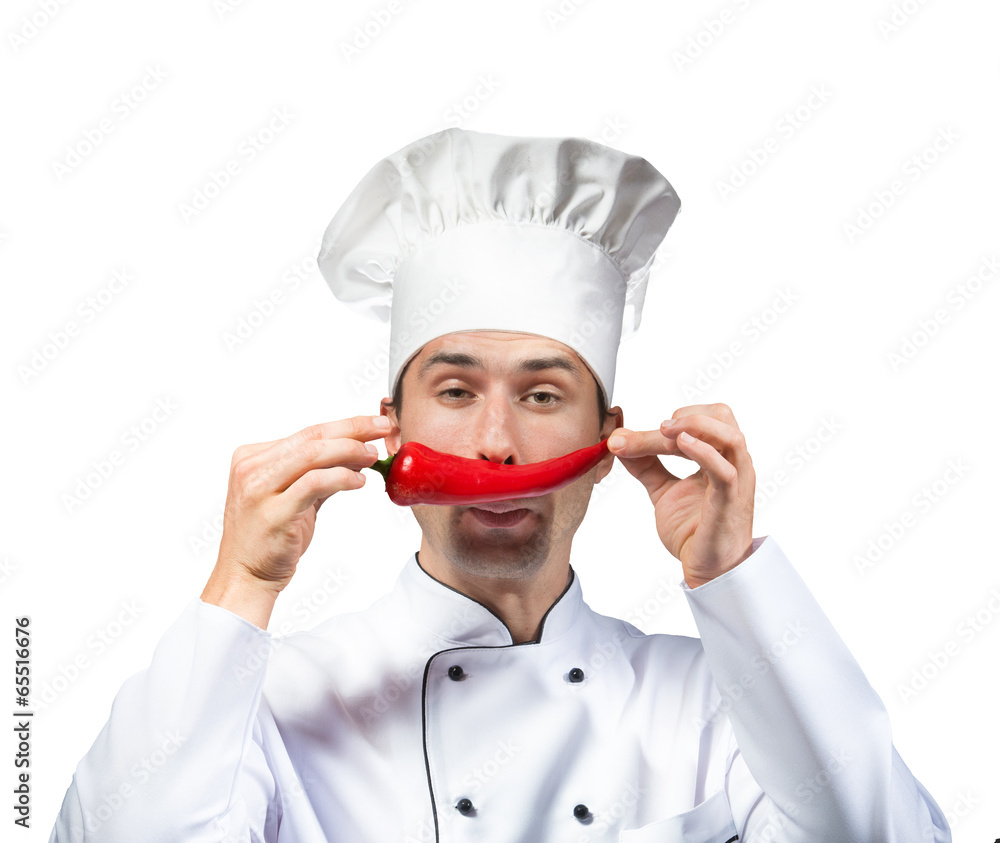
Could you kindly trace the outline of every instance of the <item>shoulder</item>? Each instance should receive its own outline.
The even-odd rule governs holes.
[[[277,637],[278,646],[287,645],[293,649],[306,648],[313,646],[328,648],[340,642],[353,640],[356,642],[370,639],[386,629],[386,619],[392,616],[393,612],[389,604],[392,596],[391,592],[379,597],[367,607],[332,615],[321,620],[311,627],[295,629]]]
[[[645,633],[626,620],[597,613],[584,603],[584,621],[592,627],[599,639],[613,642],[633,665],[645,663],[658,666],[658,671],[669,670],[673,672],[686,666],[691,669],[708,671],[701,640],[695,637],[664,633]]]

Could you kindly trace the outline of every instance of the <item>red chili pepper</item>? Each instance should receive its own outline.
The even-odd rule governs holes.
[[[381,473],[386,482],[386,491],[393,502],[401,506],[420,504],[443,505],[465,505],[539,496],[558,490],[579,478],[597,465],[607,452],[607,439],[557,458],[529,464],[507,465],[481,459],[473,459],[439,452],[415,441],[405,442],[396,454],[375,462],[371,467]]]

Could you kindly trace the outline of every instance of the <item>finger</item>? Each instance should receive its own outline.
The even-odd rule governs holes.
[[[623,460],[658,455],[662,456],[671,455],[683,455],[682,451],[677,447],[675,434],[668,435],[659,431],[634,431],[623,428],[618,428],[611,433],[608,439],[608,447],[610,452]]]
[[[378,457],[377,449],[371,444],[348,439],[306,441],[296,450],[288,449],[283,451],[272,461],[266,461],[266,455],[257,455],[243,465],[237,467],[236,480],[253,499],[282,494],[300,478],[310,471],[341,466],[356,471],[372,465]]]
[[[661,424],[661,431],[670,436],[677,442],[682,433],[687,433],[697,440],[712,446],[735,468],[738,474],[738,489],[743,496],[753,497],[755,485],[755,475],[752,460],[748,451],[744,435],[735,425],[701,414],[694,414],[673,420],[667,420]],[[716,407],[728,408],[724,405],[709,405]]]
[[[279,462],[267,466],[263,469],[275,478],[273,490],[279,494],[284,492],[300,478],[309,471],[341,467],[356,471],[369,467],[378,459],[378,450],[373,444],[361,442],[351,439],[306,441],[296,450],[290,452]]]
[[[713,446],[728,460],[734,464],[738,471],[747,471],[752,466],[743,433],[734,425],[703,414],[696,414],[673,420],[665,420],[660,427],[660,431],[663,435],[673,438],[675,442],[680,432],[686,432],[696,438]]]
[[[287,454],[295,452],[306,442],[337,439],[354,439],[358,441],[367,441],[385,437],[390,429],[383,426],[387,421],[386,417],[367,415],[309,426],[288,437],[267,443],[261,443],[261,447],[253,446],[242,446],[255,449],[246,454],[250,457],[259,457],[255,464],[277,461]]]
[[[729,460],[734,462],[738,469],[745,463],[746,444],[742,434],[736,427],[703,415],[695,415],[677,420],[668,420],[662,423],[658,431],[631,431],[623,428],[615,429],[609,438],[609,450],[621,459],[653,455],[686,455],[677,445],[676,438],[682,432],[686,432],[714,446]],[[618,437],[624,437],[623,443]]]
[[[345,466],[337,466],[332,468],[318,469],[307,472],[297,479],[279,499],[280,503],[277,514],[278,523],[286,523],[307,510],[320,500],[324,501],[339,492],[362,488],[367,480],[359,470],[353,470]]]
[[[385,437],[389,431],[374,421],[385,417],[359,416],[353,418],[308,427],[287,438],[278,440],[253,452],[243,452],[239,459],[234,455],[233,472],[237,479],[257,485],[264,484],[265,491],[278,492],[285,490],[307,470],[343,464],[355,469],[371,465],[379,455],[374,445],[365,445],[365,441]]]
[[[268,460],[276,460],[276,455],[291,452],[300,441],[328,438],[354,438],[365,441],[377,438],[384,438],[391,429],[381,426],[387,422],[386,417],[376,416],[358,416],[350,419],[324,423],[308,427],[288,437],[264,442],[241,445],[234,451],[231,468],[240,462],[257,455],[265,455]]]
[[[710,417],[731,425],[739,429],[735,416],[731,408],[726,403],[707,404],[691,405],[679,408],[673,415],[673,419],[678,419],[685,418],[696,415],[702,415]]]
[[[727,500],[737,497],[739,492],[739,475],[735,466],[727,460],[723,456],[715,447],[683,431],[677,438],[678,445],[686,455],[697,463],[707,477],[712,487]]]
[[[738,474],[738,487],[741,494],[753,498],[755,484],[755,474],[752,462],[743,433],[735,426],[701,414],[696,414],[673,420],[671,425],[664,422],[661,426],[661,430],[677,442],[682,433],[687,433],[696,439],[714,447],[728,463],[734,466]]]
[[[317,440],[350,438],[360,441],[368,441],[385,437],[391,431],[391,422],[384,416],[359,415],[351,418],[311,425],[286,438],[272,443],[272,448],[280,448],[284,442],[289,448],[293,448],[305,442]]]
[[[677,419],[665,420],[658,431],[631,431],[621,428],[613,431],[609,439],[609,450],[622,460],[651,455],[679,455],[686,458],[688,454],[677,446],[677,438],[681,432],[686,432],[716,448],[726,460],[732,463],[740,474],[752,477],[753,467],[742,432],[734,426],[706,415],[696,414]]]
[[[656,456],[623,459],[622,463],[628,472],[641,482],[654,503],[658,497],[680,479],[671,473]]]

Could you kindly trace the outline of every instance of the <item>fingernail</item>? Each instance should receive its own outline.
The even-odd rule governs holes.
[[[611,450],[619,449],[625,446],[626,442],[626,437],[621,434],[616,434],[609,439],[608,445]]]
[[[661,423],[661,427],[669,427],[673,425],[676,421],[675,419],[667,419]]]
[[[385,416],[372,416],[372,421],[375,428],[382,430],[389,430],[391,426],[390,420]]]
[[[369,454],[376,457],[378,456],[378,449],[373,445],[369,443],[366,443],[366,449]]]
[[[686,432],[682,432],[679,437],[680,440],[686,443],[690,443],[694,441],[694,437]]]

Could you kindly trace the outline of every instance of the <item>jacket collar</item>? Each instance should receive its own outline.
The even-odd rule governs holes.
[[[509,630],[502,620],[484,605],[432,577],[420,566],[415,552],[408,560],[400,574],[393,592],[394,603],[415,623],[453,646],[476,647],[513,646],[512,637]],[[583,604],[582,593],[575,571],[571,568],[569,585],[549,609],[543,619],[539,642],[530,643],[547,643],[561,637],[571,630]]]

